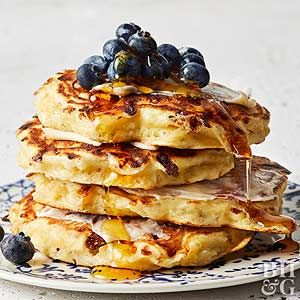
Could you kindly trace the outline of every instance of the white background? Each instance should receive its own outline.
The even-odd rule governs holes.
[[[107,1],[37,1],[18,1],[0,0],[0,160],[0,184],[12,182],[23,176],[23,172],[16,166],[16,156],[18,149],[14,134],[17,127],[30,118],[35,113],[33,107],[33,91],[52,74],[60,70],[79,66],[85,57],[100,52],[105,41],[113,37],[116,26],[122,22],[133,21],[152,33],[159,43],[168,42],[179,46],[194,46],[204,54],[213,81],[221,82],[238,89],[252,88],[254,97],[271,111],[271,133],[264,144],[253,147],[254,153],[266,156],[281,163],[292,171],[291,180],[300,182],[300,153],[299,149],[300,105],[300,1],[251,0],[203,1],[172,0],[164,1],[147,0]],[[0,281],[0,299],[89,299],[82,294],[60,292],[54,295],[42,289],[37,289]],[[254,294],[258,297],[261,284],[253,284],[238,288],[170,295],[168,299],[235,299],[247,299]],[[101,299],[125,299],[125,296],[102,296]],[[142,299],[167,299],[161,296],[151,295]],[[127,299],[137,299],[134,295]]]

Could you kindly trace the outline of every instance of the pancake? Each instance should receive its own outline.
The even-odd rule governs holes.
[[[211,181],[204,181],[188,185],[161,188],[149,190],[133,189],[123,189],[115,187],[107,188],[95,185],[85,185],[58,180],[50,179],[41,174],[30,174],[28,178],[35,183],[35,190],[32,197],[37,202],[57,208],[71,210],[77,212],[95,214],[104,214],[118,216],[141,216],[160,221],[204,227],[216,227],[227,226],[240,229],[263,232],[290,233],[295,229],[295,224],[290,218],[276,217],[281,213],[282,195],[286,187],[288,171],[279,165],[263,157],[254,157],[252,162],[251,185],[251,203],[247,203],[245,196],[245,186],[244,182],[245,172],[244,162],[237,160],[235,168],[221,178]]]
[[[88,184],[96,184],[106,186],[117,186],[129,188],[142,188],[146,189],[169,185],[189,183],[207,179],[214,179],[220,177],[232,169],[234,165],[233,155],[228,153],[221,149],[210,149],[194,150],[160,147],[156,150],[147,150],[136,147],[130,144],[121,143],[115,144],[103,144],[96,146],[80,142],[61,140],[55,140],[46,137],[39,119],[35,118],[31,121],[26,123],[18,130],[17,134],[21,147],[19,158],[19,164],[29,172],[43,173],[48,177]]]
[[[191,86],[176,82],[170,84],[154,81],[140,83],[152,87],[156,93],[146,94],[133,94],[125,96],[118,96],[95,89],[88,92],[79,86],[76,82],[76,70],[66,70],[51,77],[36,93],[37,98],[36,107],[39,118],[44,126],[58,130],[74,132],[100,142],[111,143],[136,141],[151,145],[190,149],[224,148],[228,152],[234,153],[242,156],[249,156],[250,151],[249,144],[261,143],[269,132],[268,124],[270,116],[267,110],[243,93],[237,92],[218,84],[212,83],[201,90]],[[155,89],[175,90],[177,94],[155,91]]]
[[[78,265],[90,266],[90,267],[98,265],[134,269],[142,271],[149,271],[161,268],[170,268],[176,266],[199,266],[206,265],[226,254],[240,249],[248,243],[252,236],[251,232],[228,228],[209,229],[209,228],[198,229],[186,226],[178,226],[170,224],[158,223],[150,219],[134,218],[129,219],[113,218],[91,215],[73,214],[69,212],[51,208],[34,202],[30,194],[18,203],[14,204],[10,211],[9,218],[12,224],[13,233],[23,232],[30,237],[36,249],[53,258]]]

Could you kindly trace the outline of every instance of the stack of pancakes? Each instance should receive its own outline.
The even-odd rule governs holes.
[[[21,148],[19,159],[20,165],[29,172],[28,178],[34,182],[35,190],[13,206],[9,217],[15,233],[22,231],[31,238],[36,248],[50,257],[79,265],[92,266],[100,265],[113,267],[135,269],[144,271],[177,266],[197,266],[206,265],[226,254],[241,249],[251,240],[254,232],[290,233],[295,229],[293,221],[280,216],[283,192],[286,186],[288,170],[264,157],[253,157],[249,201],[245,189],[245,161],[239,158],[247,158],[251,156],[250,144],[262,142],[268,133],[269,112],[246,95],[217,84],[211,83],[197,95],[184,94],[181,87],[172,87],[182,92],[159,91],[126,95],[95,89],[88,92],[80,87],[76,81],[76,71],[68,70],[51,77],[37,92],[37,116],[20,127],[17,134]]]

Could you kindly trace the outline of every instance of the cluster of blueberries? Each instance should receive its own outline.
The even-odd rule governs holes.
[[[35,251],[35,249],[30,239],[30,237],[25,236],[22,232],[16,235],[8,234],[6,237],[4,230],[2,226],[0,226],[0,238],[1,250],[4,257],[9,261],[16,264],[23,264],[31,260],[34,255]]]
[[[168,78],[171,72],[175,73],[182,81],[193,81],[198,83],[201,88],[205,86],[209,83],[210,76],[208,71],[205,66],[204,58],[198,50],[190,47],[183,47],[179,49],[170,44],[162,44],[159,47],[149,32],[143,31],[138,25],[131,23],[124,23],[119,26],[116,31],[116,39],[108,40],[103,47],[103,56],[95,55],[88,57],[81,66],[77,69],[77,78],[80,85],[84,88],[88,90],[104,81],[106,75],[111,82],[117,79],[139,78],[140,77],[150,79],[161,79]]]

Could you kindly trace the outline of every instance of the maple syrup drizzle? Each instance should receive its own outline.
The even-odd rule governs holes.
[[[251,172],[252,162],[252,158],[248,159],[246,159],[246,197],[247,203],[251,202],[250,190],[251,186]]]
[[[110,280],[119,281],[130,280],[134,280],[138,279],[142,277],[142,273],[136,270],[125,269],[121,268],[117,268],[105,266],[97,266],[92,269],[91,274],[94,277],[98,279]]]
[[[299,242],[293,240],[291,232],[290,234],[286,234],[284,238],[277,241],[272,245],[272,250],[283,252],[291,252],[299,250]]]
[[[295,221],[290,217],[282,215],[276,216],[268,213],[263,210],[258,208],[254,209],[254,206],[251,210],[252,203],[251,202],[251,176],[252,160],[252,156],[245,158],[245,173],[246,171],[245,180],[245,192],[249,215],[258,222],[263,224],[264,226],[271,227],[280,224],[284,225],[289,232],[295,231],[296,227]],[[295,251],[299,249],[299,243],[292,239],[292,233],[286,234],[285,238],[275,243],[274,246],[276,248],[285,249],[287,250],[279,250],[282,251]]]
[[[249,214],[250,218],[254,220],[256,223],[260,223],[262,226],[269,227],[273,228],[280,225],[280,226],[284,226],[286,229],[285,233],[286,232],[291,232],[295,231],[296,227],[296,223],[295,223],[294,219],[288,216],[280,215],[273,215],[258,207],[254,204],[248,202],[245,204],[247,208],[247,213]]]
[[[246,140],[244,135],[237,131],[238,127],[234,130],[230,130],[230,134],[228,138],[229,145],[234,155],[240,159],[245,160],[245,192],[247,203],[251,217],[257,221],[267,226],[273,226],[280,223],[284,225],[291,232],[295,230],[295,224],[293,219],[286,216],[274,216],[260,209],[250,209],[251,195],[250,191],[251,189],[251,171],[252,159],[251,150]],[[103,278],[115,280],[136,279],[141,276],[141,272],[124,269],[98,266],[93,269],[92,274],[93,276]],[[277,251],[282,251],[287,252],[299,250],[299,243],[292,239],[292,233],[286,234],[284,238],[279,240],[274,243],[272,248]],[[164,83],[164,86],[160,81],[156,81],[154,85],[152,82],[146,84],[150,89],[157,90],[165,90],[173,92],[178,92],[179,94],[188,95],[187,90],[191,91],[191,87],[188,89],[184,86],[180,86]],[[226,111],[221,103],[220,103],[215,100],[220,112]],[[199,90],[195,90],[193,95],[189,96],[199,96]],[[143,87],[145,84],[143,81]],[[225,130],[225,124],[223,124]]]

